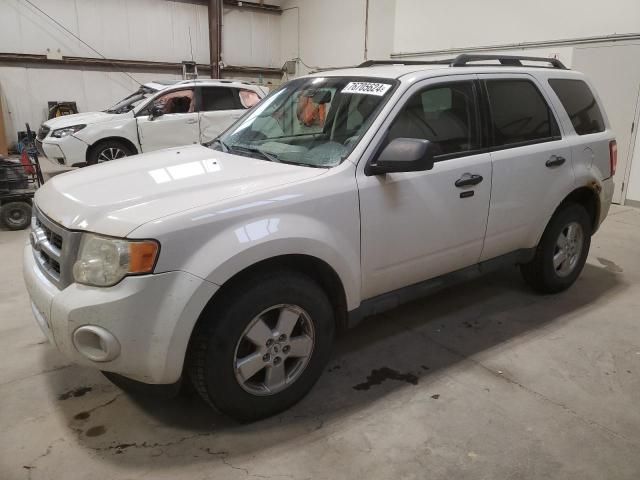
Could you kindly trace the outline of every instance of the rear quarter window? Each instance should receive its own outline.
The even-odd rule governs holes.
[[[584,135],[601,132],[605,130],[604,122],[601,111],[589,86],[583,80],[563,79],[550,79],[549,83],[564,107],[570,119],[575,130],[578,135]]]

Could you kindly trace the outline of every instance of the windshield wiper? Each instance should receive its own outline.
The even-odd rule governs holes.
[[[251,153],[259,155],[265,159],[272,162],[281,163],[280,159],[274,154],[265,151],[257,147],[245,146],[238,146],[236,145],[230,146],[226,145],[229,152],[237,151]]]

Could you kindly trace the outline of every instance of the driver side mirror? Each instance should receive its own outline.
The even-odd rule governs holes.
[[[432,169],[434,165],[434,158],[438,150],[437,146],[428,140],[424,139],[408,138],[396,138],[389,143],[382,151],[375,160],[367,165],[365,169],[366,176],[378,175],[397,172],[406,172],[423,171]]]
[[[157,105],[154,105],[151,109],[150,115],[149,116],[149,120],[152,120],[163,115],[164,115],[164,110],[161,106]]]

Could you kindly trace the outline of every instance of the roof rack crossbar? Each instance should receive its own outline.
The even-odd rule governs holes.
[[[449,64],[454,67],[468,66],[468,62],[472,62],[488,60],[498,60],[502,66],[523,66],[522,61],[541,62],[550,64],[553,68],[566,70],[567,68],[560,60],[553,58],[526,56],[496,55],[484,54],[474,55],[464,54],[460,54]]]

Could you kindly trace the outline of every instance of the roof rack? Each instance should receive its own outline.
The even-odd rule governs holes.
[[[455,60],[453,59],[446,59],[442,60],[419,60],[415,61],[393,60],[369,60],[362,63],[357,66],[357,68],[364,68],[373,66],[390,65],[448,65]]]
[[[469,66],[470,62],[497,60],[501,66],[510,66],[523,67],[522,61],[549,63],[551,66],[547,68],[568,69],[560,60],[553,58],[521,56],[482,54],[474,55],[462,54],[453,59],[408,61],[400,60],[369,60],[357,66],[360,68],[383,65],[448,65],[454,67],[460,67]],[[494,66],[496,65],[485,64],[485,66]]]
[[[523,56],[497,55],[486,54],[478,55],[461,54],[452,61],[450,65],[454,67],[468,66],[469,62],[492,60],[496,60],[503,66],[523,66],[522,61],[539,62],[547,63],[551,65],[551,68],[564,69],[568,68],[559,60],[554,58]]]

